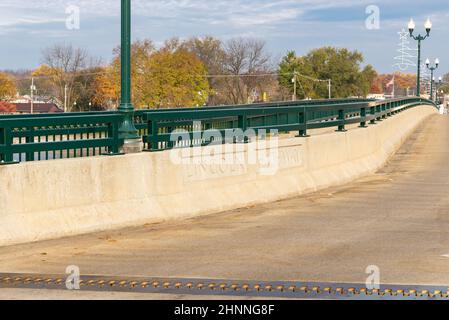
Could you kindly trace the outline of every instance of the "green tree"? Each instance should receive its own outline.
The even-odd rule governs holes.
[[[314,93],[314,83],[309,80],[302,75],[311,75],[312,73],[311,67],[307,65],[304,58],[296,55],[295,51],[289,51],[282,59],[281,63],[279,65],[279,82],[280,88],[284,90],[283,99],[290,99],[294,92],[294,82],[295,74],[297,75],[296,79],[297,91],[297,97],[303,99],[312,96]]]
[[[297,57],[295,51],[289,51],[282,59],[279,65],[279,81],[281,86],[288,89],[292,93],[294,89],[292,81],[291,81],[294,75],[294,73],[301,69],[300,57]]]
[[[298,78],[299,86],[298,93],[298,97],[323,98],[328,97],[328,89],[325,82],[320,82],[315,80],[332,80],[332,94],[334,98],[342,98],[352,96],[366,96],[377,75],[373,67],[369,65],[362,69],[363,55],[357,51],[351,51],[344,48],[340,49],[331,47],[325,47],[310,51],[305,57],[297,57],[294,52],[289,52],[282,60],[279,67],[280,75],[279,80],[281,87],[285,88],[291,93],[293,93],[293,86],[291,80],[295,71],[299,73]]]

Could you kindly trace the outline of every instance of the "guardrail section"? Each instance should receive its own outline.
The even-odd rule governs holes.
[[[118,154],[120,145],[118,130],[122,117],[118,114],[96,114],[92,115],[82,114],[67,114],[55,116],[42,116],[14,117],[10,116],[0,119],[0,162],[4,164],[15,163],[25,161],[35,161],[68,158],[96,156],[102,154]]]
[[[254,106],[219,107],[200,109],[174,109],[151,111],[144,111],[140,114],[141,122],[147,122],[147,135],[143,137],[148,151],[166,150],[175,147],[190,147],[210,144],[214,142],[205,132],[212,129],[220,132],[221,136],[234,136],[228,132],[238,129],[245,131],[252,128],[258,135],[261,129],[267,132],[274,129],[280,132],[297,132],[299,137],[306,137],[308,129],[330,128],[335,127],[337,131],[345,132],[347,125],[359,123],[361,127],[365,127],[376,122],[412,107],[420,105],[435,105],[432,101],[419,98],[402,98],[393,100],[379,101],[356,99],[305,101],[300,101],[287,103],[265,104]],[[182,142],[174,141],[172,134],[176,130],[182,130],[190,135],[190,140],[187,144],[184,138]],[[237,141],[227,141],[223,138],[222,143],[232,143]]]
[[[212,128],[223,136],[233,136],[232,132],[240,129],[244,132],[250,128],[258,135],[261,131],[296,132],[301,137],[306,137],[309,129],[333,128],[344,133],[347,125],[359,123],[362,128],[416,105],[431,105],[437,107],[432,101],[419,98],[401,98],[393,100],[379,101],[364,99],[347,99],[317,100],[230,106],[151,110],[137,110],[134,116],[135,125],[143,139],[146,150],[157,151],[180,147],[190,147],[211,144],[214,138],[204,138],[204,133]],[[6,115],[0,116],[0,164],[68,158],[97,156],[104,154],[117,155],[124,141],[120,141],[118,130],[123,117],[117,110],[107,112],[93,112],[61,114]],[[172,133],[177,130],[183,130],[190,138],[181,142],[173,141]],[[221,143],[235,143],[242,139],[238,137],[228,141],[224,138]],[[244,143],[248,139],[243,136]]]

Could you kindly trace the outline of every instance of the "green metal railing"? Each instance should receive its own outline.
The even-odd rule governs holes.
[[[188,147],[211,143],[213,140],[200,138],[206,130],[214,129],[220,132],[223,136],[236,129],[260,131],[278,130],[280,132],[296,132],[301,136],[307,136],[308,129],[333,128],[343,132],[347,125],[359,123],[363,127],[412,107],[425,104],[435,106],[432,101],[419,98],[403,98],[384,101],[378,101],[363,99],[344,99],[303,101],[246,105],[177,109],[139,110],[134,113],[134,123],[145,144],[145,149],[152,151],[166,150],[181,145],[172,139],[172,131],[182,129],[190,135],[190,142],[181,146]],[[119,137],[119,128],[123,118],[122,113],[111,111],[61,114],[0,115],[0,163],[5,164],[21,162],[96,156],[104,154],[117,155],[123,142]],[[231,143],[235,141],[223,141],[223,143]]]
[[[120,143],[118,136],[118,128],[122,120],[119,114],[105,113],[107,114],[67,114],[55,116],[51,115],[11,116],[0,117],[0,161],[4,164],[15,163],[25,161],[34,161],[92,156],[103,154],[118,154]]]
[[[143,111],[142,122],[147,122],[147,129],[144,141],[147,150],[156,151],[182,146],[190,146],[206,145],[214,141],[201,138],[206,130],[214,129],[219,131],[222,137],[234,129],[251,130],[258,134],[260,130],[268,131],[273,130],[280,132],[297,132],[299,136],[307,136],[308,129],[330,128],[334,127],[339,131],[346,131],[346,125],[357,124],[364,127],[412,107],[419,105],[430,105],[435,106],[432,101],[413,97],[382,101],[355,99],[310,101],[264,104],[253,106],[218,107],[203,109],[187,110]],[[176,130],[182,130],[188,132],[190,136],[190,142],[182,141],[182,145],[173,140],[172,133]],[[229,143],[234,141],[221,140],[225,143]],[[142,130],[141,124],[137,127]]]

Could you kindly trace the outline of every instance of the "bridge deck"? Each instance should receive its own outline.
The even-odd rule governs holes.
[[[383,170],[372,176],[345,186],[293,199],[175,223],[155,225],[20,246],[0,248],[0,272],[64,273],[67,265],[79,265],[82,274],[208,278],[255,280],[297,280],[365,283],[365,268],[370,265],[380,266],[382,283],[440,285],[449,283],[449,252],[449,118],[435,115],[423,124],[404,145]]]

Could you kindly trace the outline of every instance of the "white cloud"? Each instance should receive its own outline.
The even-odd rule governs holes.
[[[347,7],[355,4],[359,5],[364,2],[369,2],[364,0],[342,0],[338,1],[320,0],[281,0],[275,1],[267,0],[146,0],[132,0],[134,15],[158,19],[171,18],[207,21],[214,24],[231,22],[243,26],[275,23],[296,18],[309,10],[322,9],[336,7]],[[0,4],[2,25],[26,24],[28,20],[41,23],[62,20],[65,15],[65,8],[69,5],[75,5],[80,7],[82,15],[86,17],[114,17],[120,15],[120,1],[102,0],[3,0]],[[23,16],[29,17],[24,21]]]
[[[434,21],[434,30],[431,41],[425,43],[424,50],[435,47],[442,51],[446,39],[449,34],[448,5],[447,0],[428,0],[425,6],[421,0],[243,0],[132,0],[134,25],[133,38],[148,38],[161,43],[168,38],[175,36],[186,38],[196,35],[210,35],[225,39],[237,36],[259,37],[265,40],[275,54],[284,52],[292,49],[303,52],[318,46],[329,45],[345,46],[362,50],[371,64],[378,61],[386,68],[390,67],[396,44],[396,32],[406,24],[411,15],[418,21],[423,21],[429,15]],[[34,65],[39,58],[39,53],[42,48],[57,42],[68,42],[88,48],[93,54],[109,58],[112,48],[119,44],[120,26],[120,0],[0,0],[0,37],[10,45],[10,51],[16,50],[16,54],[0,54],[0,64],[16,66]],[[366,17],[364,7],[370,4],[375,4],[381,7],[381,30],[374,32],[367,31],[364,22]],[[65,28],[66,8],[70,5],[80,6],[81,20],[81,30],[70,31]],[[437,55],[429,50],[426,54]],[[382,40],[382,46],[377,45]]]

